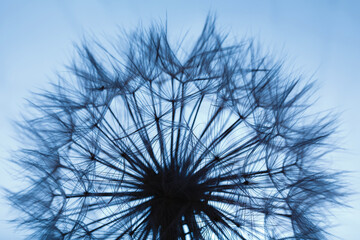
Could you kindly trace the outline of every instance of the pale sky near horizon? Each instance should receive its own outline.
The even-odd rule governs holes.
[[[35,91],[39,88],[46,88],[48,82],[56,80],[55,73],[64,71],[64,65],[69,64],[75,53],[74,44],[80,44],[83,39],[95,37],[101,39],[115,37],[123,30],[130,32],[140,25],[147,27],[152,22],[167,21],[170,35],[175,37],[182,36],[189,30],[188,37],[197,36],[200,32],[208,12],[214,13],[217,17],[217,25],[222,31],[230,33],[229,37],[244,38],[253,38],[266,50],[270,51],[277,57],[286,59],[288,64],[305,75],[317,80],[319,99],[314,108],[318,111],[331,109],[340,114],[339,123],[338,143],[343,149],[329,155],[333,168],[352,171],[349,178],[350,188],[357,192],[360,187],[360,129],[359,125],[360,115],[360,71],[360,1],[310,0],[297,0],[247,1],[239,0],[207,1],[203,0],[193,1],[186,0],[178,1],[157,0],[153,1],[80,0],[76,1],[62,0],[44,1],[12,1],[0,0],[0,179],[0,187],[11,188],[22,183],[13,181],[9,173],[9,163],[4,159],[10,159],[8,151],[16,147],[15,132],[10,121],[17,119],[24,110],[25,98],[31,97],[30,91]],[[348,203],[352,208],[334,211],[337,226],[329,231],[341,239],[350,240],[359,240],[360,231],[360,198],[358,194],[351,197]],[[11,224],[5,220],[14,213],[9,213],[10,207],[0,198],[0,240],[23,240],[23,233],[14,230]]]

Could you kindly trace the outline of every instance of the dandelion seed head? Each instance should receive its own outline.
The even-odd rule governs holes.
[[[285,74],[280,64],[258,55],[252,42],[228,43],[225,38],[216,32],[214,19],[208,18],[200,36],[189,51],[181,54],[170,45],[166,31],[155,27],[129,35],[129,43],[122,52],[113,53],[97,44],[97,52],[88,45],[80,48],[80,59],[73,64],[70,76],[53,85],[53,90],[38,95],[33,102],[39,117],[28,117],[20,127],[34,144],[25,144],[18,158],[19,165],[29,170],[30,184],[25,190],[9,194],[13,205],[22,211],[25,216],[17,221],[34,231],[30,238],[49,239],[287,239],[325,239],[325,210],[330,206],[338,204],[343,195],[338,173],[320,170],[320,164],[327,151],[327,141],[335,129],[328,117],[316,118],[306,115],[309,105],[306,101],[312,84],[304,84],[298,79]]]

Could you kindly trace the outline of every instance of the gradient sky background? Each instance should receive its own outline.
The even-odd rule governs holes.
[[[30,91],[35,91],[39,88],[46,88],[48,81],[56,80],[55,73],[64,71],[64,65],[68,64],[75,54],[74,43],[79,43],[87,36],[95,36],[100,39],[108,39],[117,35],[122,28],[129,32],[141,24],[145,27],[154,21],[167,20],[170,36],[182,36],[189,30],[188,37],[197,36],[200,32],[209,10],[217,15],[217,24],[222,31],[231,33],[229,37],[251,37],[261,44],[262,48],[270,51],[279,57],[287,59],[287,63],[307,76],[317,80],[319,91],[317,92],[319,99],[313,110],[318,111],[331,109],[341,114],[339,120],[340,126],[337,141],[340,147],[345,148],[328,156],[332,163],[331,168],[353,171],[348,180],[350,189],[360,193],[360,126],[360,1],[310,0],[256,1],[225,0],[219,1],[189,0],[175,1],[158,0],[150,1],[87,0],[69,1],[60,0],[46,1],[12,1],[0,0],[0,187],[13,188],[22,183],[14,181],[9,175],[11,165],[4,159],[10,159],[8,150],[16,147],[16,141],[12,138],[16,135],[10,121],[18,118],[22,111],[26,111],[24,105],[25,99],[31,96]],[[358,240],[360,235],[360,194],[351,197],[347,204],[353,207],[334,211],[336,226],[329,231],[344,240]],[[19,240],[24,238],[22,233],[13,229],[5,220],[14,215],[3,199],[0,199],[0,239],[9,240]]]

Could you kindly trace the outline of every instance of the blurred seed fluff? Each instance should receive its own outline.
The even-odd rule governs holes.
[[[17,221],[21,228],[31,230],[30,239],[158,239],[162,240],[199,239],[327,239],[328,209],[339,204],[344,195],[338,173],[329,171],[322,166],[324,157],[329,150],[329,137],[334,132],[333,117],[307,114],[312,85],[283,70],[282,64],[262,56],[251,41],[232,43],[215,30],[215,18],[208,17],[201,34],[192,46],[173,46],[169,43],[166,27],[155,25],[147,30],[139,30],[127,35],[126,43],[111,50],[100,44],[85,44],[79,48],[80,55],[70,68],[72,74],[60,76],[50,89],[34,96],[30,101],[33,107],[24,121],[18,124],[22,143],[21,151],[14,157],[19,165],[24,168],[29,184],[21,191],[9,192],[9,198],[14,206],[22,211]]]

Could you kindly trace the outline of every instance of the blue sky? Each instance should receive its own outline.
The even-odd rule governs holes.
[[[340,113],[339,123],[338,144],[344,149],[327,156],[332,161],[331,168],[354,171],[349,178],[350,188],[357,192],[360,187],[360,142],[359,138],[360,102],[360,70],[360,1],[311,0],[253,1],[230,0],[226,1],[187,1],[167,1],[163,0],[151,1],[82,0],[74,1],[55,0],[51,1],[12,1],[0,0],[0,161],[0,186],[11,188],[21,184],[21,180],[15,181],[11,179],[8,170],[10,166],[5,160],[10,158],[7,150],[16,147],[15,135],[10,121],[19,118],[22,111],[26,111],[24,98],[31,96],[30,91],[35,91],[39,88],[46,88],[48,82],[56,79],[55,72],[65,71],[64,65],[68,64],[75,54],[74,43],[80,43],[87,36],[95,36],[100,39],[108,39],[117,35],[121,30],[130,31],[140,25],[146,27],[153,21],[167,20],[170,35],[175,37],[184,35],[187,31],[190,38],[200,32],[205,19],[209,11],[216,14],[218,28],[230,33],[229,37],[240,39],[244,37],[253,38],[266,50],[271,52],[277,57],[286,59],[288,66],[318,81],[318,102],[314,107],[315,111],[330,109]],[[329,231],[342,239],[357,240],[360,233],[360,195],[353,195],[348,203],[352,208],[334,211],[337,226]],[[24,239],[20,231],[14,231],[5,220],[12,214],[4,201],[0,199],[0,239]]]

